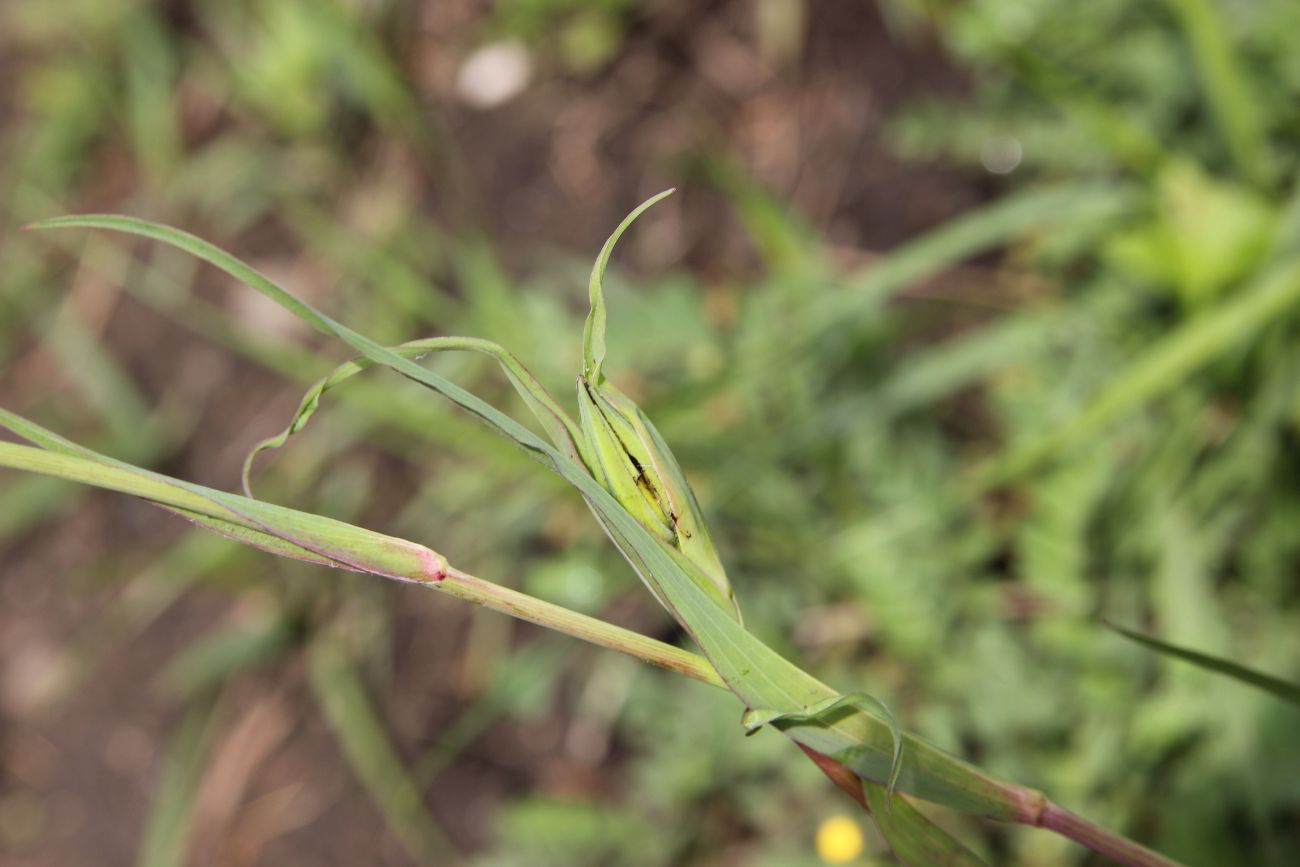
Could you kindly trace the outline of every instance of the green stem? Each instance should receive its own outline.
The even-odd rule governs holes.
[[[710,685],[726,689],[725,683],[708,661],[699,655],[598,619],[528,595],[510,588],[484,580],[453,567],[447,567],[445,578],[439,582],[422,585],[446,592],[458,598],[611,650],[623,653],[661,668],[680,673]]]

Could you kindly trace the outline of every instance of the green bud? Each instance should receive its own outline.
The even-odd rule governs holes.
[[[647,530],[671,547],[682,567],[712,599],[739,621],[740,613],[727,576],[703,522],[699,505],[677,462],[661,435],[633,401],[605,380],[602,369],[606,351],[606,313],[603,295],[603,277],[615,244],[640,213],[673,191],[669,190],[648,199],[630,213],[606,241],[597,258],[589,281],[590,310],[583,332],[583,374],[578,381],[580,426],[585,443],[578,453],[595,479],[620,502]]]
[[[607,381],[594,385],[582,376],[577,382],[581,429],[598,466],[592,468],[593,476],[647,529],[681,553],[691,573],[710,596],[739,617],[739,611],[730,583],[702,518],[700,507],[675,457],[656,428],[633,401]]]

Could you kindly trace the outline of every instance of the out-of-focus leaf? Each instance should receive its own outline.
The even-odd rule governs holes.
[[[1009,196],[950,221],[891,252],[880,261],[843,280],[840,286],[819,300],[809,320],[811,328],[806,337],[814,340],[823,331],[845,321],[852,321],[873,311],[893,294],[967,258],[1027,233],[1049,226],[1121,212],[1131,204],[1131,191],[1121,186],[1090,185],[1037,188]]]
[[[1278,224],[1277,214],[1268,201],[1249,188],[1211,179],[1195,164],[1180,160],[1165,166],[1157,180],[1157,215],[1152,222],[1114,236],[1109,248],[1115,263],[1142,277],[1175,286],[1187,308],[1195,310],[1215,301],[1231,283],[1247,275],[1261,262],[1275,242]]]
[[[1104,426],[1118,416],[1169,391],[1201,367],[1241,345],[1300,302],[1300,264],[1294,261],[1270,270],[1241,291],[1168,334],[1133,361],[1076,414],[1052,430],[1009,452],[986,469],[986,481],[1004,481],[1031,470]]]
[[[201,638],[188,646],[168,664],[160,676],[159,683],[162,688],[174,694],[188,696],[219,682],[244,669],[265,663],[275,658],[291,644],[297,630],[289,619],[279,619],[259,627],[239,626],[223,629]]]
[[[455,848],[426,808],[421,794],[395,750],[358,674],[339,645],[331,639],[319,638],[312,644],[308,656],[308,667],[313,691],[352,768],[383,815],[393,833],[417,862],[431,864],[451,864],[460,861]]]
[[[1300,706],[1300,686],[1246,667],[1232,661],[1168,643],[1148,635],[1105,621],[1107,627],[1127,638],[1168,656],[1180,659],[1202,668],[1222,674],[1265,691],[1284,701]]]
[[[522,799],[506,808],[500,822],[500,834],[513,850],[529,853],[527,864],[539,867],[592,867],[614,864],[642,867],[667,863],[664,850],[671,846],[671,837],[640,817],[618,809],[610,804],[534,797]]]
[[[462,751],[490,725],[502,716],[534,712],[553,692],[555,684],[565,670],[562,662],[569,647],[543,641],[529,647],[528,652],[511,658],[509,665],[496,666],[492,673],[492,680],[486,692],[464,710],[445,730],[438,733],[436,741],[414,765],[412,776],[418,784],[427,785]]]
[[[1205,92],[1206,100],[1217,122],[1240,176],[1264,188],[1273,177],[1273,160],[1257,105],[1228,35],[1230,31],[1215,4],[1207,0],[1169,0],[1169,5],[1183,29]]]
[[[182,867],[186,862],[186,839],[192,819],[193,809],[218,721],[218,700],[212,696],[198,698],[191,706],[169,745],[159,781],[153,793],[153,804],[146,822],[137,867]]]

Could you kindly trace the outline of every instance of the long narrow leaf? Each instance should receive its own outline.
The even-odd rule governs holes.
[[[1042,227],[1082,220],[1092,220],[1123,211],[1132,199],[1127,188],[1090,185],[1037,188],[1006,197],[947,222],[898,248],[876,263],[843,281],[843,286],[822,298],[808,320],[809,328],[801,337],[806,340],[818,339],[825,330],[870,313],[895,293],[939,273],[960,261]]]
[[[1169,0],[1169,5],[1183,30],[1197,68],[1206,101],[1218,124],[1228,150],[1241,176],[1261,187],[1266,187],[1273,178],[1273,161],[1258,108],[1230,40],[1230,32],[1215,4],[1206,0]]]
[[[393,747],[357,673],[341,648],[329,639],[318,639],[308,653],[308,667],[312,688],[329,724],[352,768],[381,812],[394,835],[419,864],[450,864],[459,861],[453,846],[426,808],[422,796]]]
[[[188,698],[244,671],[270,662],[280,656],[294,641],[297,630],[290,619],[281,617],[271,622],[252,627],[241,625],[222,628],[199,638],[174,657],[159,676],[157,682],[161,688],[172,696]]]
[[[1242,345],[1289,310],[1300,306],[1300,262],[1293,261],[1273,269],[1214,309],[1209,310],[1157,342],[1115,376],[1078,413],[1045,434],[1019,447],[986,471],[985,482],[1001,483],[1035,468],[1123,414],[1166,393],[1190,375],[1228,351]]]
[[[603,279],[613,250],[617,242],[631,225],[645,210],[675,191],[670,188],[648,199],[628,214],[606,241],[598,255],[589,282],[590,311],[584,326],[584,365],[583,374],[593,385],[599,385],[603,376],[602,367],[606,351],[606,324],[607,316],[603,296]]]
[[[1300,685],[1295,684],[1246,667],[1232,661],[1169,643],[1153,637],[1109,622],[1104,622],[1107,627],[1125,637],[1165,655],[1180,659],[1207,670],[1222,674],[1265,691],[1284,701],[1300,706]]]
[[[330,519],[235,495],[158,474],[112,459],[69,441],[13,413],[0,409],[0,426],[41,447],[37,449],[0,442],[0,464],[84,482],[142,497],[179,512],[197,523],[283,556],[295,557],[310,562],[343,567],[400,580],[422,582],[436,581],[446,574],[446,560],[426,547]]]
[[[169,744],[160,779],[155,788],[137,863],[138,867],[182,867],[186,862],[186,842],[200,785],[217,724],[218,700],[212,696],[203,696],[194,701]]]
[[[433,352],[446,351],[469,351],[483,353],[495,359],[553,441],[570,459],[591,467],[592,463],[585,439],[576,424],[525,366],[513,354],[494,342],[476,338],[448,336],[420,339],[389,347],[389,351],[406,358],[419,359]],[[305,395],[289,424],[281,433],[260,442],[248,454],[243,466],[243,487],[251,497],[250,475],[253,461],[261,452],[282,447],[291,436],[301,431],[315,413],[325,393],[375,365],[375,361],[364,356],[344,362],[328,375],[317,381]]]

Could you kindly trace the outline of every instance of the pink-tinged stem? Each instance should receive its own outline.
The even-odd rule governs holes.
[[[1095,852],[1128,867],[1181,867],[1178,863],[1129,839],[1107,830],[1053,803],[1048,800],[1039,815],[1037,825],[1075,841]]]

